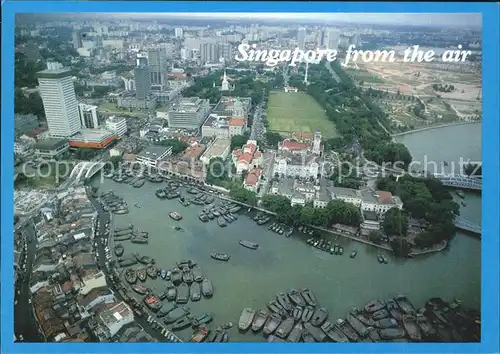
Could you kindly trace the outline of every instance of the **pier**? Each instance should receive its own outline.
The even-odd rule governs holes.
[[[482,227],[467,220],[459,217],[454,220],[454,224],[457,229],[477,235],[480,237],[482,232]]]

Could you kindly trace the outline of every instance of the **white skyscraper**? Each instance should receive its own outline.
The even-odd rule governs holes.
[[[42,99],[47,122],[50,134],[55,137],[70,137],[77,133],[81,130],[81,125],[78,106],[75,93],[71,72],[67,69],[49,69],[38,72],[39,91]]]
[[[181,28],[175,28],[175,37],[178,38],[182,38],[183,36],[183,29]]]
[[[306,28],[299,28],[297,36],[298,47],[301,49],[303,49],[305,48],[306,36]]]

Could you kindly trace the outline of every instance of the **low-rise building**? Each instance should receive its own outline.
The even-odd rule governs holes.
[[[111,132],[107,130],[103,129],[83,129],[83,130],[70,138],[69,143],[70,147],[75,148],[103,149],[107,147],[116,140],[116,136]]]
[[[110,116],[106,121],[105,126],[106,124],[106,129],[115,135],[116,137],[121,138],[126,134],[128,129],[127,126],[126,120],[124,117],[120,117]]]
[[[251,191],[253,192],[257,192],[260,186],[261,177],[263,172],[262,170],[263,169],[255,168],[249,171],[246,176],[243,184],[246,189]]]
[[[384,191],[377,191],[373,192],[369,190],[363,190],[362,195],[363,201],[362,199],[361,209],[364,211],[374,211],[379,217],[384,215],[388,210],[395,207],[402,210],[403,206],[401,199],[397,196],[393,196],[392,193]]]
[[[275,156],[275,163],[273,167],[273,174],[279,176],[309,178],[317,178],[320,173],[320,166],[318,156],[313,154],[305,153],[293,153],[283,151]]]
[[[40,158],[54,160],[61,158],[69,149],[69,144],[66,139],[52,138],[48,139],[40,140],[34,147],[35,151],[35,155]]]
[[[159,164],[163,159],[172,154],[172,147],[158,146],[156,145],[152,145],[147,147],[137,155],[136,160],[139,163],[151,168],[157,168]]]
[[[205,165],[209,164],[211,159],[216,158],[220,158],[224,160],[228,157],[230,150],[231,140],[218,138],[211,143],[203,154],[200,159]]]
[[[360,208],[363,201],[363,197],[361,191],[353,189],[340,187],[330,187],[329,190],[332,199],[337,200],[341,200],[355,205]]]
[[[368,236],[371,232],[380,230],[380,223],[379,218],[376,212],[374,211],[365,210],[361,213],[362,217],[362,222],[360,226],[361,231],[361,235],[366,236]]]
[[[201,99],[198,97],[191,97],[189,98],[183,98],[171,106],[168,112],[168,122],[170,128],[193,129],[199,129],[202,124],[209,113],[210,107],[209,101],[206,99]]]
[[[135,321],[132,309],[123,301],[119,303],[109,308],[106,308],[99,313],[99,318],[105,329],[107,333],[108,337],[112,337],[119,332],[122,327]]]
[[[104,287],[102,288],[95,288],[93,289],[85,295],[79,298],[79,304],[85,311],[89,311],[96,306],[102,304],[108,304],[116,302],[114,294],[109,288]]]
[[[258,149],[257,142],[254,140],[248,140],[246,144],[240,149],[235,149],[232,154],[233,165],[234,164],[236,168],[236,173],[240,174],[244,171],[252,170],[261,166],[263,159],[263,155]]]

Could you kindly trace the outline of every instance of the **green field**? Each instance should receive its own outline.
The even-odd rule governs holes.
[[[268,105],[268,114],[269,130],[287,135],[293,132],[314,132],[319,129],[324,137],[329,138],[337,136],[337,134],[334,123],[328,120],[323,108],[308,94],[299,92],[297,93],[274,92],[270,94]]]

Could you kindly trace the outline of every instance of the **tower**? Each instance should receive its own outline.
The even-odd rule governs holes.
[[[229,91],[229,83],[227,79],[226,70],[224,70],[224,74],[222,82],[222,91]]]
[[[306,66],[304,80],[304,84],[308,85],[308,62],[306,62]]]
[[[321,132],[318,130],[317,129],[314,135],[313,146],[313,153],[319,155],[321,152]]]
[[[81,131],[81,126],[78,105],[76,98],[71,70],[62,68],[46,69],[38,73],[39,90],[41,96],[50,134],[56,137],[69,137]]]

